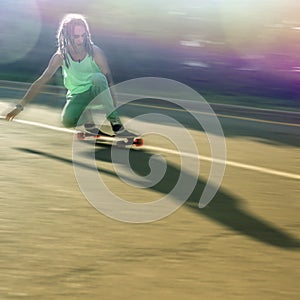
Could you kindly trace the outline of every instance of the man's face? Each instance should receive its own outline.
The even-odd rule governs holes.
[[[80,48],[84,46],[84,42],[86,38],[87,34],[85,28],[83,26],[77,25],[74,28],[73,34],[72,37],[74,44],[76,47]]]

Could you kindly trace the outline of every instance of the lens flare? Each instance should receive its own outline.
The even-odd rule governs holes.
[[[0,64],[13,62],[18,60],[25,56],[36,44],[41,30],[41,22],[39,10],[35,0],[28,0],[14,1],[4,0],[1,5],[0,22],[0,26],[1,30],[0,35]]]

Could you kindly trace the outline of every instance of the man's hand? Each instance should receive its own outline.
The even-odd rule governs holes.
[[[5,119],[8,121],[12,121],[22,110],[21,108],[15,107],[12,111],[7,114]]]

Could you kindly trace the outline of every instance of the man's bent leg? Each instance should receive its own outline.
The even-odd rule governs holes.
[[[107,117],[108,121],[110,121],[113,131],[116,132],[123,128],[119,115],[115,108],[113,99],[112,98],[106,78],[103,74],[99,73],[97,73],[93,75],[93,85],[92,90],[95,96],[95,100],[94,103],[97,104],[102,104]]]
[[[67,102],[63,109],[61,116],[61,120],[63,125],[66,127],[74,127],[82,125],[87,122],[91,123],[92,121],[92,115],[90,111],[89,110],[85,110],[91,100],[93,99],[90,90],[83,93],[70,96],[67,100]],[[82,116],[83,112],[85,114]]]

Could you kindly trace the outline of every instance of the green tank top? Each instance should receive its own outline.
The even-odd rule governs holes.
[[[64,60],[62,67],[62,72],[64,80],[64,85],[68,91],[67,95],[79,94],[88,90],[92,85],[92,78],[93,74],[101,72],[100,68],[98,66],[95,62],[92,56],[87,54],[83,60],[79,62],[74,61],[69,54],[67,54],[69,59],[69,69],[66,65]]]

